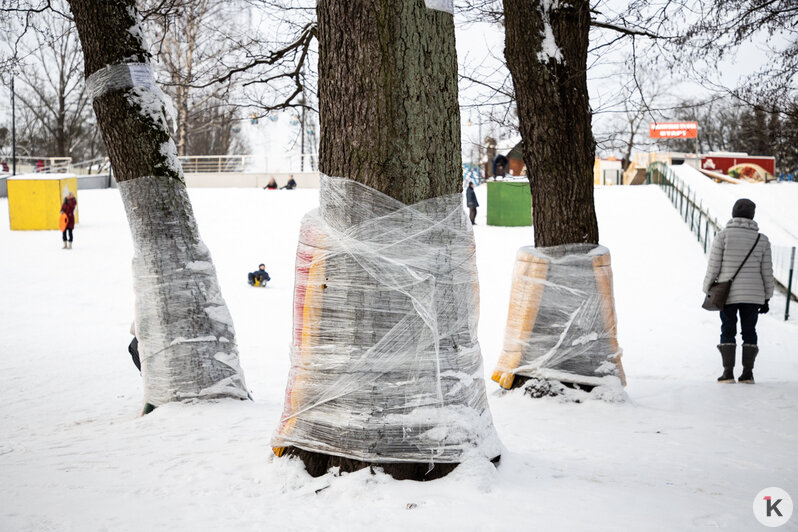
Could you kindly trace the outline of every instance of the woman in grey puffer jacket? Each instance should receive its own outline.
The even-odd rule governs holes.
[[[739,313],[743,345],[742,350],[742,361],[743,369],[738,382],[754,383],[753,372],[754,362],[758,352],[756,326],[758,313],[767,313],[769,309],[768,303],[773,294],[774,286],[770,243],[767,237],[762,233],[748,259],[731,285],[726,304],[721,312],[721,334],[718,348],[721,353],[724,371],[718,382],[734,382],[733,371],[735,364],[737,314]],[[730,279],[754,245],[759,234],[757,223],[753,221],[756,206],[750,199],[740,199],[733,206],[731,219],[723,230],[717,234],[713,244],[703,285],[705,294],[715,280],[722,282]]]

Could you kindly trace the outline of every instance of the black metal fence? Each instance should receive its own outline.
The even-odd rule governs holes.
[[[696,192],[691,190],[673,171],[668,164],[657,161],[649,165],[647,172],[646,183],[659,185],[663,190],[697,238],[705,253],[710,252],[715,236],[723,227],[715,217],[711,216],[707,209],[703,207],[701,201]]]

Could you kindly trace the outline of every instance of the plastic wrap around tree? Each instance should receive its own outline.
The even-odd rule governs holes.
[[[569,244],[559,246],[538,248],[526,246],[519,249],[516,259],[503,349],[492,378],[504,388],[509,389],[518,384],[518,376],[578,384],[589,387],[620,382],[626,384],[621,361],[622,352],[616,338],[617,323],[615,311],[609,250],[604,246],[589,244]]]
[[[373,463],[459,463],[472,454],[491,459],[501,454],[487,403],[480,348],[477,340],[478,290],[473,233],[461,207],[461,195],[445,196],[407,205],[352,180],[322,176],[320,207],[303,218],[297,252],[291,366],[281,423],[272,443],[279,457],[288,446]]]
[[[184,183],[174,178],[147,176],[118,183],[134,241],[133,273],[136,298],[136,333],[141,360],[145,402],[155,407],[173,401],[193,399],[233,398],[246,399],[248,395],[239,359],[232,319],[222,295],[209,251],[200,238]]]

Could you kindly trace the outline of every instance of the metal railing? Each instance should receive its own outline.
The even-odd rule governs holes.
[[[105,174],[109,173],[110,167],[110,162],[108,157],[99,157],[89,160],[77,162],[70,165],[70,173],[73,173],[77,175],[86,175]]]
[[[646,183],[659,185],[691,230],[696,236],[699,243],[703,248],[705,254],[710,252],[715,236],[723,227],[715,217],[703,206],[703,202],[696,192],[684,183],[668,164],[660,161],[654,161],[647,168]],[[790,302],[792,298],[798,299],[798,286],[794,287],[793,282],[796,247],[780,246],[771,246],[774,275],[777,284],[786,291],[785,321],[789,318],[789,312]]]
[[[318,155],[314,153],[309,154],[263,155],[199,155],[179,157],[184,173],[270,173],[315,172],[318,168]],[[43,172],[54,173],[72,173],[80,175],[109,173],[110,165],[107,156],[73,163],[71,157],[55,157],[17,156],[17,174]],[[11,160],[0,157],[0,161],[5,161],[11,169]],[[1,166],[0,171],[4,171]]]
[[[48,172],[46,173],[68,173],[72,159],[71,157],[48,157],[26,156],[16,156],[16,174]],[[12,166],[12,161],[10,157],[8,159],[4,159],[10,170]]]
[[[284,173],[308,171],[317,171],[318,154],[287,154],[274,156],[238,155],[213,155],[183,156],[179,157],[184,173]]]
[[[185,173],[223,173],[244,172],[256,162],[254,156],[240,155],[232,155],[230,156],[183,156],[179,158]]]
[[[774,275],[777,281],[786,291],[787,295],[787,299],[785,311],[785,321],[789,318],[790,299],[794,298],[798,301],[798,287],[793,284],[794,271],[796,255],[796,247],[778,246],[772,246],[772,256]]]

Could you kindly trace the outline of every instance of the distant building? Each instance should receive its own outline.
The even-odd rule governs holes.
[[[509,173],[515,176],[519,176],[526,175],[526,167],[523,158],[522,145],[522,141],[518,141],[515,145],[506,155],[509,161]]]
[[[603,159],[596,157],[594,165],[594,185],[619,185],[623,184],[623,175],[622,162],[614,157]]]

